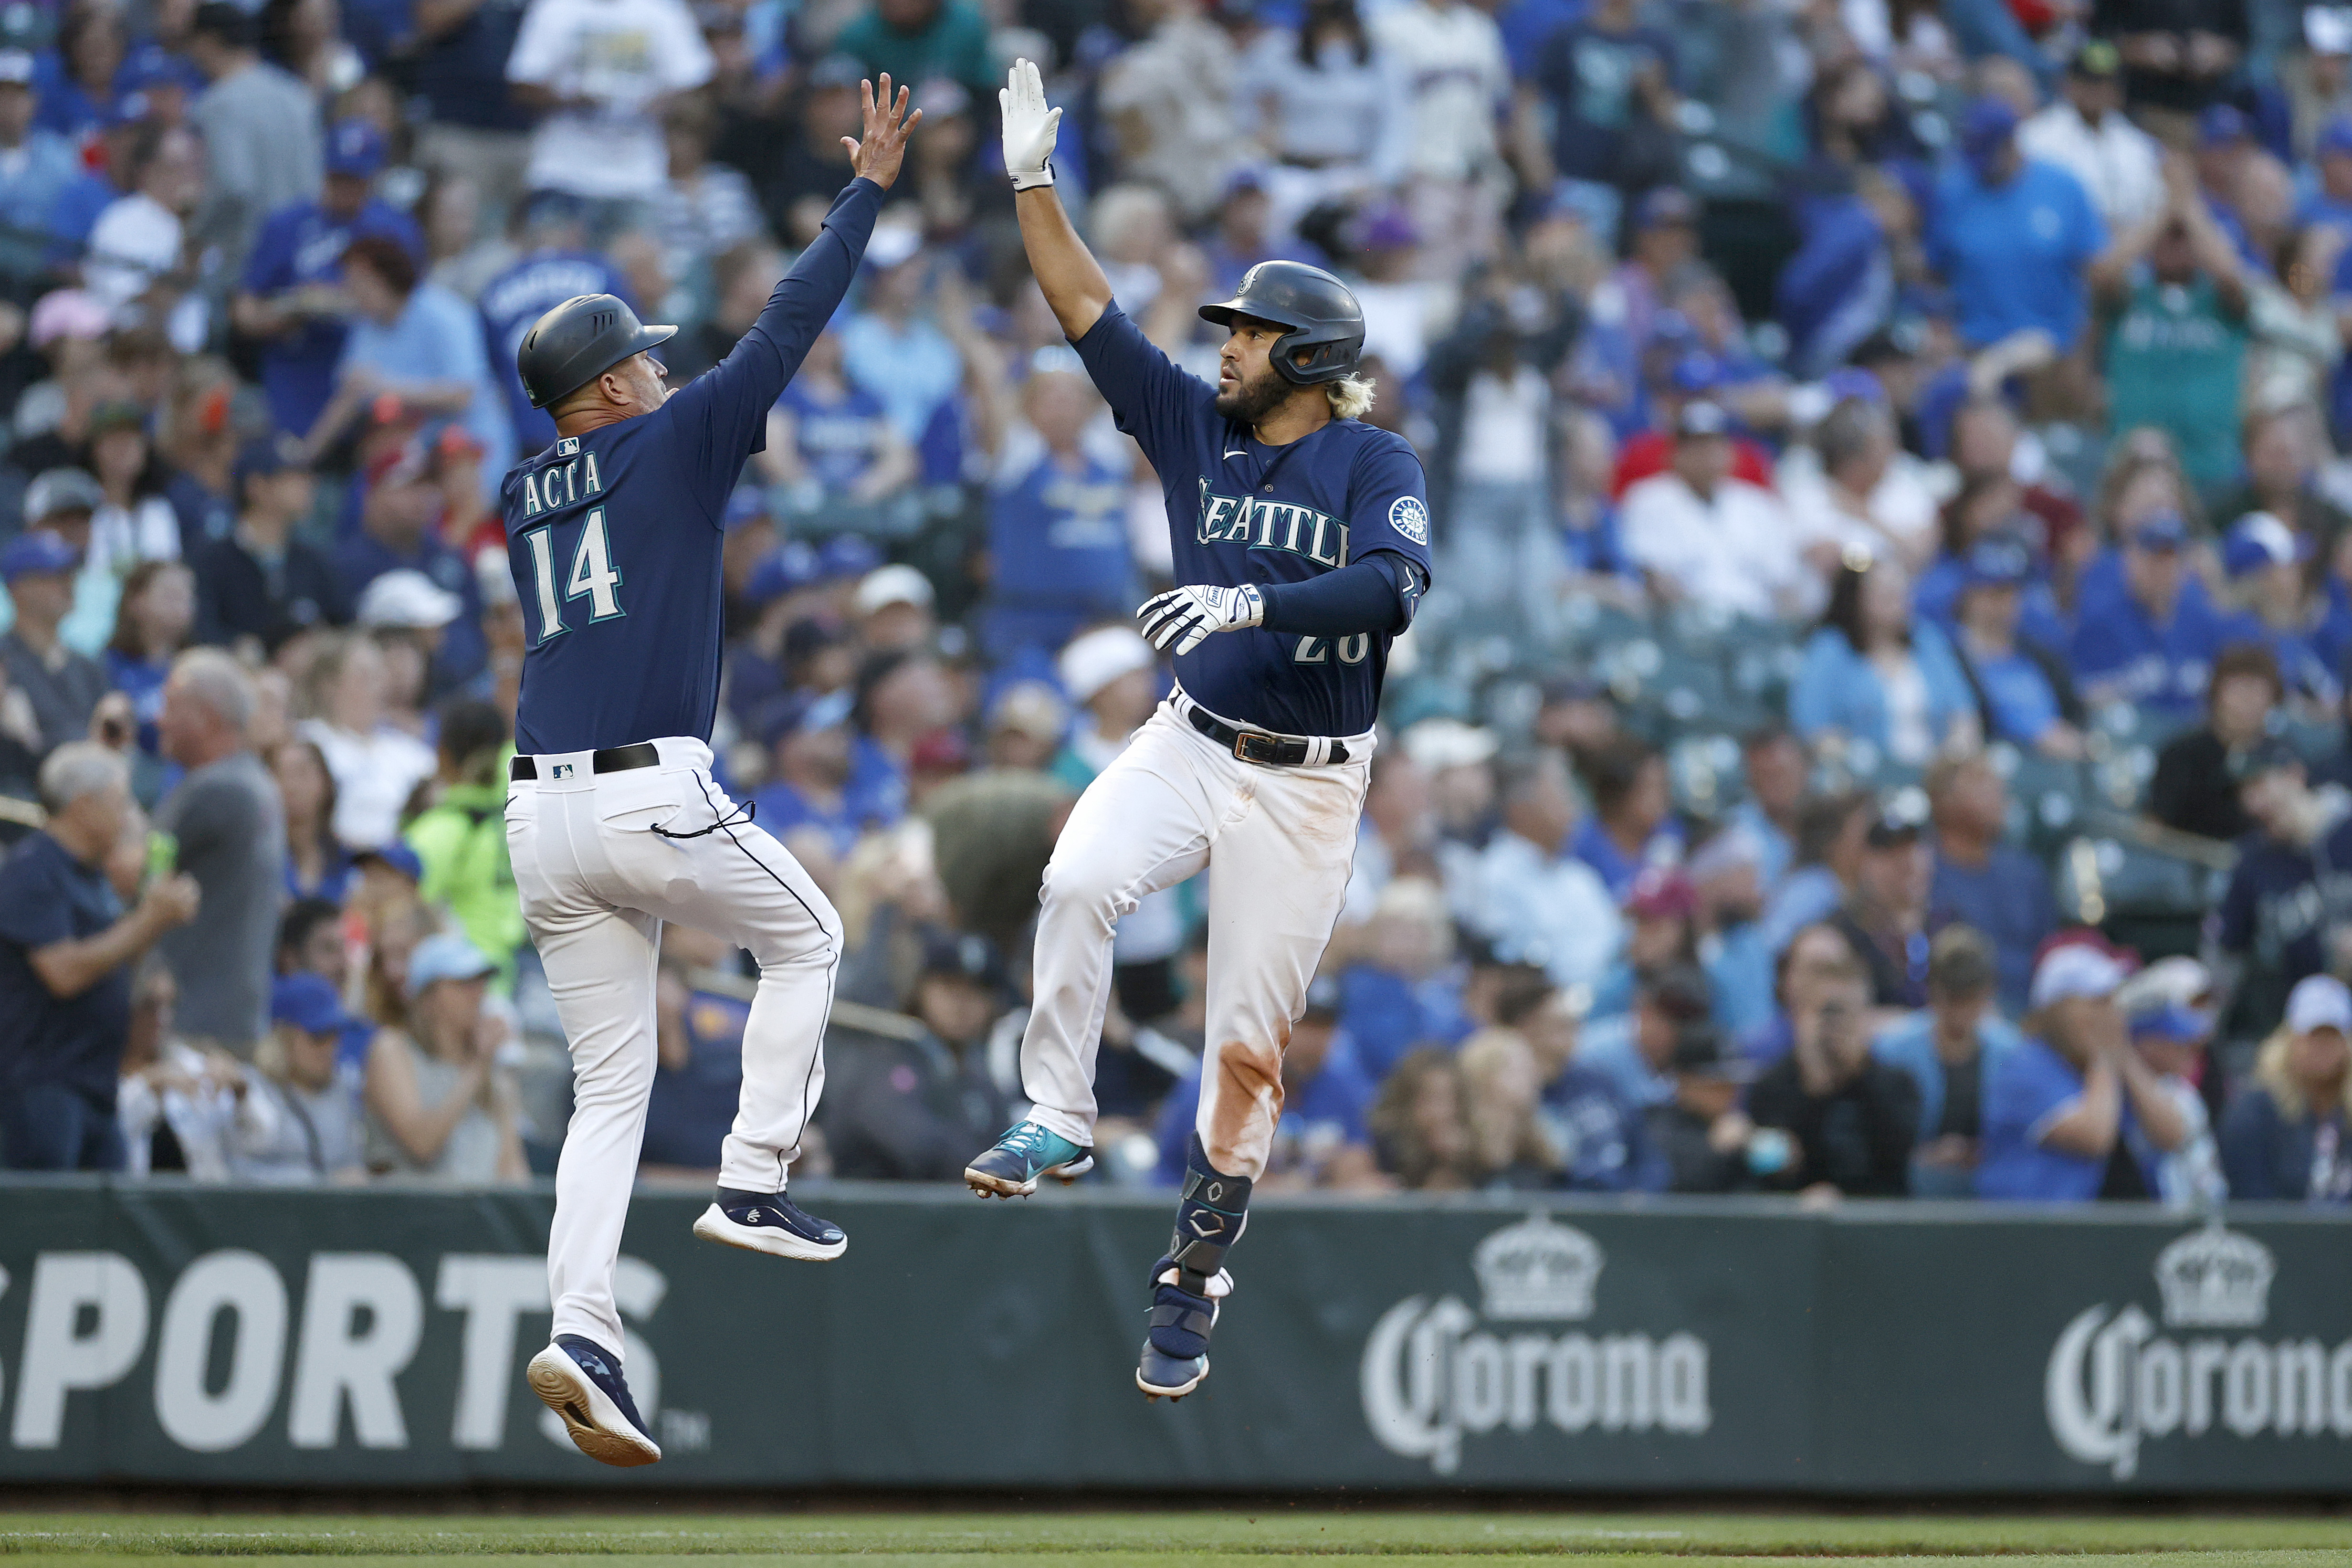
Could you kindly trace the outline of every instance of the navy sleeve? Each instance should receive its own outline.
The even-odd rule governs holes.
[[[1113,411],[1118,427],[1135,439],[1155,468],[1162,468],[1164,455],[1183,450],[1202,422],[1213,416],[1214,389],[1176,364],[1113,302],[1075,346],[1091,378]]]
[[[1347,498],[1349,558],[1360,560],[1380,551],[1392,551],[1417,565],[1425,575],[1430,572],[1430,520],[1425,473],[1416,452],[1401,438],[1381,432],[1369,432],[1370,438],[1364,443],[1351,466]]]
[[[1397,634],[1408,626],[1422,581],[1418,568],[1391,551],[1385,550],[1352,564],[1298,583],[1264,583],[1258,585],[1264,605],[1263,629],[1276,632],[1340,637],[1363,633]]]
[[[747,458],[762,441],[767,414],[843,300],[862,259],[883,195],[880,185],[861,176],[845,186],[824,220],[823,230],[777,286],[759,318],[720,363],[677,393],[666,406],[698,495],[714,522],[719,519]]]

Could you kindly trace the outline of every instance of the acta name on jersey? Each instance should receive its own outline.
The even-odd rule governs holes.
[[[523,500],[524,514],[527,518],[601,492],[601,483],[594,454],[590,452],[582,459],[538,473],[527,474]]]
[[[1200,543],[1239,542],[1255,549],[1275,549],[1298,553],[1326,566],[1338,567],[1348,563],[1349,529],[1347,523],[1305,506],[1252,496],[1232,497],[1212,492],[1203,479],[1196,538]]]

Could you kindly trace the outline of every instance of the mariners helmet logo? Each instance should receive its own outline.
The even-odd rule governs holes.
[[[1389,516],[1390,524],[1402,537],[1416,544],[1426,546],[1429,542],[1429,515],[1424,503],[1417,497],[1407,495],[1400,497],[1392,503]]]

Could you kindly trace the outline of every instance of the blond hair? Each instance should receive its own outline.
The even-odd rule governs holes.
[[[2295,1033],[2283,1022],[2263,1043],[2252,1076],[2254,1081],[2267,1091],[2283,1118],[2296,1121],[2314,1110],[2288,1063]],[[2352,1115],[2352,1072],[2347,1072],[2339,1097],[2342,1109]]]
[[[1361,419],[1375,405],[1377,383],[1360,374],[1351,374],[1324,385],[1335,419]]]

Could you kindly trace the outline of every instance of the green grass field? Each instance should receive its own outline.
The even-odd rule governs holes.
[[[2208,1517],[2052,1518],[1813,1516],[1796,1514],[1333,1512],[1281,1505],[1248,1511],[798,1514],[667,1517],[656,1511],[610,1517],[206,1517],[0,1514],[0,1553],[31,1568],[126,1568],[235,1557],[242,1568],[333,1556],[341,1567],[422,1568],[495,1558],[528,1560],[532,1568],[724,1568],[711,1558],[785,1564],[901,1563],[929,1568],[1013,1562],[1087,1567],[1336,1556],[1423,1561],[1459,1555],[1501,1563],[1564,1558],[1602,1563],[1727,1563],[1821,1559],[1853,1564],[1937,1558],[2000,1557],[2006,1563],[2143,1563],[2221,1568],[2352,1564],[2352,1521]]]

